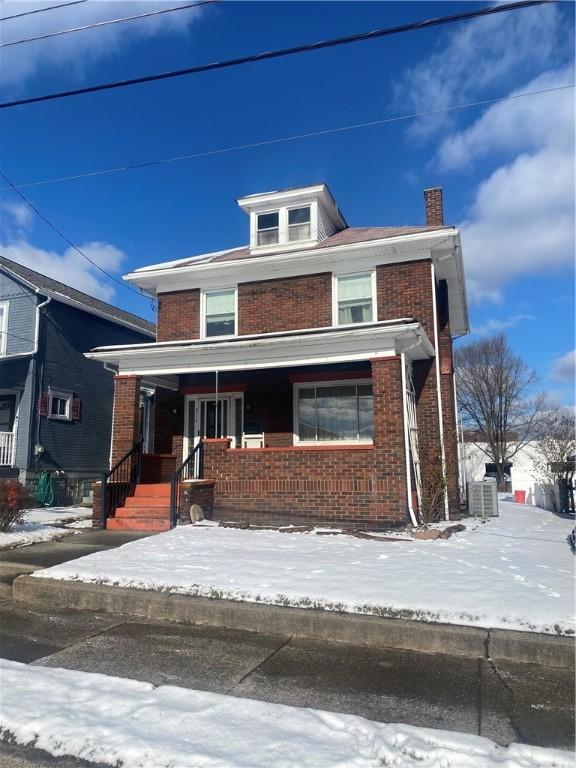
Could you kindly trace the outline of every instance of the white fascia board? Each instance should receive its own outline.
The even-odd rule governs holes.
[[[126,275],[123,279],[128,280],[130,276],[165,269],[170,269],[180,265],[196,266],[197,264],[209,261],[213,258],[224,255],[243,248],[248,248],[249,244],[238,246],[228,249],[191,256],[176,260],[149,265],[141,267]]]
[[[441,243],[431,251],[437,277],[447,281],[450,322],[450,328],[453,336],[461,336],[466,334],[470,331],[464,270],[460,234],[456,229],[454,240],[450,243]]]
[[[354,258],[354,265],[360,270],[372,269],[377,265],[426,258],[430,258],[431,249],[447,238],[454,238],[455,230],[445,229],[432,233],[426,232],[323,248],[240,259],[232,261],[206,262],[167,269],[151,270],[146,274],[135,272],[126,275],[125,279],[146,290],[154,290],[158,293],[202,287],[206,289],[217,288],[225,279],[230,283],[241,283],[316,273],[324,271],[337,271],[346,265],[346,271],[350,271],[350,258]]]
[[[350,328],[322,333],[297,334],[289,336],[258,337],[218,343],[200,343],[157,345],[103,349],[89,353],[86,357],[118,365],[119,375],[163,376],[173,374],[274,368],[368,360],[373,357],[393,356],[403,351],[412,359],[427,359],[435,354],[433,347],[419,323],[412,322],[398,325],[373,326],[362,328]]]

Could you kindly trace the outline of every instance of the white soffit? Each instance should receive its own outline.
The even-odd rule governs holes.
[[[172,374],[274,368],[368,360],[373,357],[397,355],[404,351],[410,359],[429,359],[435,352],[419,322],[396,324],[372,324],[366,327],[329,330],[245,338],[241,337],[233,341],[211,342],[199,341],[101,348],[85,356],[117,366],[120,375],[164,376]]]

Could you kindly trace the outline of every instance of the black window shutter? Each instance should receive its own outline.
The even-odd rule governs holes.
[[[72,420],[76,421],[80,420],[81,416],[81,400],[77,397],[73,397],[71,415],[72,413]]]

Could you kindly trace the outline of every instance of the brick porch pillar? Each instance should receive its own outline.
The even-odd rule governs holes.
[[[386,518],[396,523],[404,523],[407,519],[407,488],[403,409],[401,357],[389,357],[375,358],[371,360],[373,398],[373,408],[375,465],[377,472],[375,483],[376,498],[375,507],[377,513],[385,514]]]
[[[117,375],[114,380],[114,395],[111,466],[121,459],[133,446],[139,437],[140,419],[140,398],[141,376],[127,376]]]

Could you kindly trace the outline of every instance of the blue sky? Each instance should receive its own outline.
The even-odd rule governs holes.
[[[474,339],[504,329],[512,345],[541,376],[540,386],[567,404],[574,404],[574,94],[568,89],[502,103],[121,173],[22,189],[34,204],[102,267],[118,276],[135,267],[246,243],[249,223],[234,201],[244,194],[326,181],[352,226],[423,223],[423,187],[443,185],[447,221],[461,227]],[[19,184],[150,160],[216,149],[474,102],[528,90],[539,90],[573,82],[573,4],[561,3],[238,68],[4,111],[1,115],[1,168]],[[222,59],[480,7],[483,2],[259,3],[229,2],[8,48],[2,52],[2,99],[47,92]],[[151,317],[150,303],[107,280],[22,206],[14,192],[2,191],[0,240],[3,254],[133,311]],[[84,4],[2,23],[2,42],[173,5],[177,2],[92,0]],[[4,16],[44,4],[4,0],[0,12]]]

